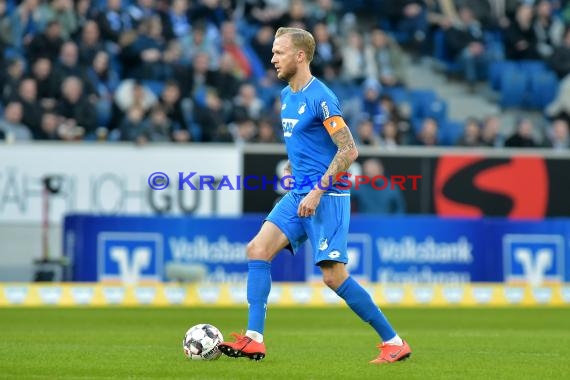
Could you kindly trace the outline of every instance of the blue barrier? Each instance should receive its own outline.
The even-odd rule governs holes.
[[[356,215],[352,217],[347,249],[350,257],[349,270],[357,278],[367,281],[389,283],[527,282],[535,284],[550,282],[570,282],[570,260],[567,256],[570,242],[570,219],[534,221],[512,221],[504,219],[445,219],[428,216],[377,217]],[[247,272],[246,243],[258,232],[263,220],[262,215],[249,215],[233,218],[147,217],[71,215],[65,218],[64,227],[65,252],[71,262],[71,270],[67,279],[73,281],[167,281],[166,269],[170,264],[201,265],[206,272],[206,279],[215,282],[245,281]],[[311,247],[307,243],[297,256],[279,254],[272,265],[272,277],[274,281],[306,281],[320,279],[319,269],[312,264]]]

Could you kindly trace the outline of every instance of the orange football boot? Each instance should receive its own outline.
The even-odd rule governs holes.
[[[399,361],[404,360],[411,356],[411,350],[407,342],[403,340],[403,345],[400,346],[396,345],[392,345],[384,343],[380,344],[377,346],[380,350],[378,357],[369,363],[376,364],[382,364],[393,363]]]
[[[219,346],[220,351],[224,354],[228,356],[236,358],[241,357],[247,357],[254,360],[260,360],[264,358],[266,352],[264,343],[260,343],[256,341],[249,337],[235,333],[230,334],[235,337],[235,342],[222,342]]]

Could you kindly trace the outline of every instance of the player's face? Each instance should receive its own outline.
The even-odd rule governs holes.
[[[298,52],[293,46],[290,37],[286,35],[283,35],[278,37],[274,40],[272,52],[273,54],[271,62],[276,69],[278,78],[287,81],[295,75],[297,71],[297,66],[296,59]]]

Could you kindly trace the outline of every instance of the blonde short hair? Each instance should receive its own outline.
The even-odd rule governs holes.
[[[311,62],[314,56],[315,48],[315,42],[314,38],[312,34],[305,30],[299,28],[285,27],[280,27],[276,32],[275,36],[276,38],[286,34],[290,36],[293,46],[298,49],[304,51],[308,62]]]

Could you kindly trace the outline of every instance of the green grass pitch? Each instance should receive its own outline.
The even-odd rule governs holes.
[[[413,350],[412,357],[407,361],[380,367],[367,364],[375,356],[377,340],[372,330],[346,308],[274,308],[269,309],[266,330],[268,356],[260,363],[244,358],[234,359],[223,356],[217,361],[201,362],[185,360],[181,346],[182,338],[187,328],[198,323],[213,323],[229,338],[230,332],[246,327],[246,308],[106,308],[80,309],[66,308],[0,309],[0,378],[20,379],[339,379],[561,379],[570,377],[570,309],[455,309],[451,308],[433,309],[407,308],[384,310],[402,336],[408,340]]]

